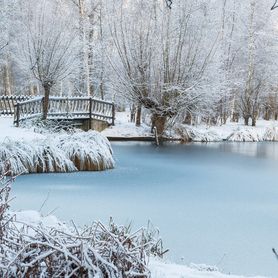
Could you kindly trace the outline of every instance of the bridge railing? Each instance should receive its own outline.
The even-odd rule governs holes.
[[[0,96],[0,115],[8,115],[6,116],[13,115],[14,113],[14,111],[16,103],[20,102],[25,101],[31,98],[31,96],[8,96],[2,95],[4,96]]]
[[[95,119],[108,122],[114,126],[115,114],[115,108],[114,103],[96,99],[89,97],[50,97],[49,101],[48,114],[48,119]],[[42,116],[43,110],[43,97],[37,97],[37,98],[30,100],[19,102],[15,105],[14,122],[18,127],[20,122],[29,119]]]

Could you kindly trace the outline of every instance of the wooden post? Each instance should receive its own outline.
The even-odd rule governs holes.
[[[93,100],[91,96],[89,99],[89,129],[92,129],[92,106]]]
[[[15,115],[14,113],[15,118],[15,122],[17,127],[19,127],[19,119],[20,115],[19,110],[19,105],[16,103],[14,107],[14,108],[16,111]]]
[[[115,124],[115,105],[113,101],[112,106],[112,126],[116,125]]]
[[[66,101],[66,118],[70,117],[69,116],[69,99],[67,96]]]
[[[44,100],[44,97],[42,97],[41,102],[41,110],[43,116],[43,114]]]

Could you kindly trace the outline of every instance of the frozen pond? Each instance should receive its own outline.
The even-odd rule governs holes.
[[[203,263],[215,265],[226,272],[252,275],[256,274],[278,277],[278,263],[271,251],[271,247],[278,247],[278,143],[221,143],[181,145],[171,144],[157,148],[149,143],[114,143],[113,147],[117,163],[117,169],[100,173],[82,173],[35,175],[23,176],[17,179],[13,192],[17,199],[13,203],[13,209],[39,209],[48,195],[47,205],[42,210],[46,214],[54,209],[57,216],[66,221],[73,219],[79,224],[84,224],[98,218],[106,223],[111,215],[117,223],[128,223],[132,221],[135,227],[147,224],[148,219],[160,228],[165,247],[169,247],[171,251],[168,256],[170,260],[185,263]]]

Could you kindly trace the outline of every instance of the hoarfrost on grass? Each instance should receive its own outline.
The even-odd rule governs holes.
[[[14,175],[25,173],[37,173],[60,172],[71,172],[79,170],[102,170],[114,168],[114,162],[112,154],[112,150],[109,141],[99,133],[94,131],[88,132],[79,132],[72,134],[55,135],[53,134],[45,139],[25,140],[18,141],[13,139],[6,138],[0,146],[0,161],[7,161],[9,162],[0,167],[1,173],[9,172],[9,174]]]

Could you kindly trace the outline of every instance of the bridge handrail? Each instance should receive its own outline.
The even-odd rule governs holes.
[[[21,102],[30,99],[31,96],[21,95],[1,95],[0,98],[0,115],[13,115],[14,113],[14,108],[16,103],[19,102]]]
[[[73,118],[77,119],[83,117],[90,119],[95,119],[109,121],[109,119],[114,126],[115,114],[115,108],[114,103],[89,97],[55,97],[51,96],[49,99],[49,109],[48,116],[51,118]],[[43,97],[37,97],[34,99],[18,102],[15,106],[14,120],[14,124],[18,126],[21,121],[33,118],[42,115]]]

